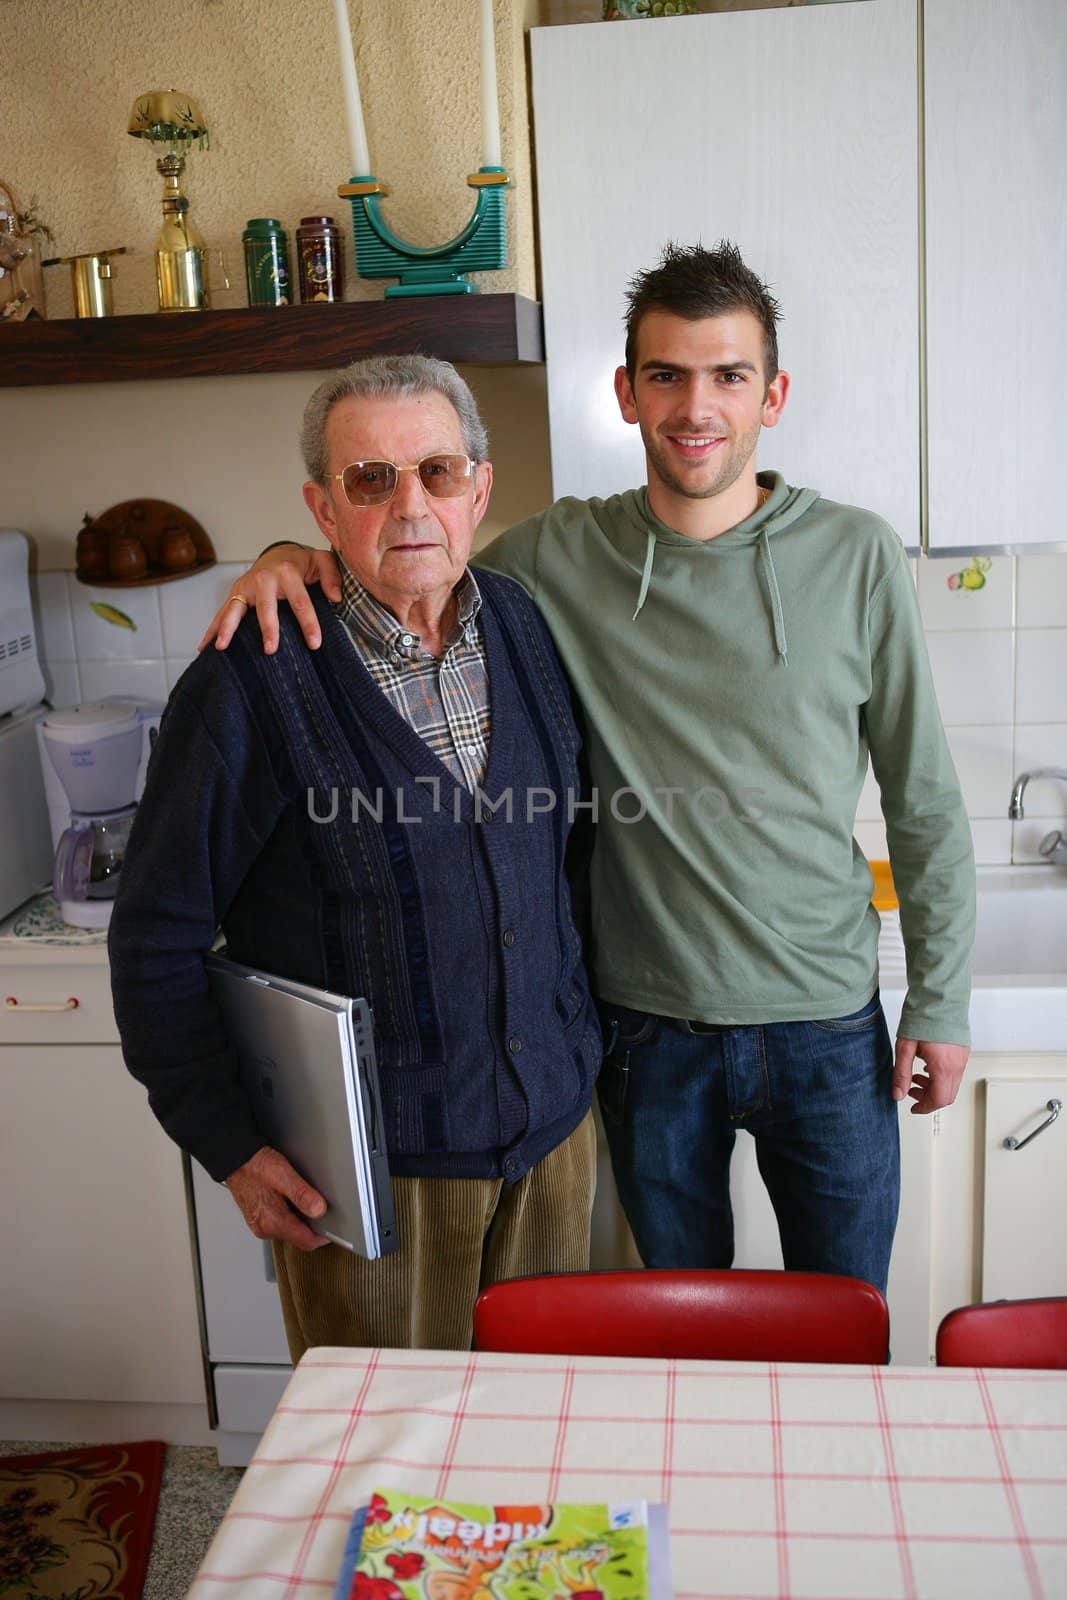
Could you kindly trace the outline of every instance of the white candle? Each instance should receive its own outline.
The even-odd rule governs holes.
[[[501,142],[497,96],[496,60],[493,17],[493,0],[481,0],[481,111],[483,142],[483,167],[498,167],[502,165]]]
[[[346,0],[333,0],[333,5],[343,89],[346,126],[350,155],[352,177],[367,177],[372,173],[364,123]]]

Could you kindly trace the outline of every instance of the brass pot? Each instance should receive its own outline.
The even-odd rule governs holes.
[[[114,249],[85,253],[65,258],[52,258],[43,265],[70,264],[72,272],[72,285],[75,304],[75,315],[79,318],[105,317],[113,314],[111,257],[127,253],[125,246]]]

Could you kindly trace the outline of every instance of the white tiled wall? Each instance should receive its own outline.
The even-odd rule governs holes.
[[[940,706],[972,823],[977,859],[982,864],[1037,861],[1039,840],[1054,826],[1067,831],[1067,784],[1034,780],[1025,796],[1026,819],[1013,825],[1006,816],[1015,774],[1039,766],[1067,766],[1067,555],[993,557],[982,588],[950,587],[948,580],[970,564],[959,558],[929,558],[913,563]],[[154,587],[97,590],[81,584],[69,573],[45,573],[34,579],[39,638],[50,699],[58,706],[117,692],[163,700],[191,659],[209,619],[244,569],[244,564],[220,564],[203,574]],[[856,836],[869,858],[885,858],[887,851],[876,786],[869,777],[858,807]],[[91,610],[94,600],[121,610],[134,627],[116,625]]]
[[[941,711],[969,813],[979,865],[1039,861],[1038,843],[1053,827],[1067,832],[1067,783],[1035,780],[1024,794],[1025,820],[1014,824],[1006,817],[1014,776],[1036,767],[1067,766],[1067,555],[993,556],[981,590],[948,583],[972,564],[961,558],[926,558],[913,563]],[[867,856],[884,858],[887,852],[876,787],[869,776],[860,799],[856,835]]]
[[[128,588],[93,588],[79,582],[71,572],[40,573],[32,581],[36,622],[48,697],[54,706],[66,706],[115,694],[128,694],[164,702],[175,682],[196,654],[196,645],[212,615],[246,564],[220,564],[195,576],[158,585]],[[111,620],[92,608],[94,602],[121,613],[124,620]]]

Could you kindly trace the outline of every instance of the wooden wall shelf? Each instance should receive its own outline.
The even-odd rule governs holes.
[[[186,313],[119,316],[99,319],[36,320],[0,326],[0,386],[65,384],[313,370],[337,367],[361,356],[416,351],[462,364],[542,363],[544,356],[540,305],[514,294],[477,294],[285,307],[277,309],[242,308]]]

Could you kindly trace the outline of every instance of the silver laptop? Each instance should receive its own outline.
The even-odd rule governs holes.
[[[213,953],[204,960],[227,1032],[239,1058],[242,1080],[257,1123],[266,1138],[329,1203],[321,1219],[307,1219],[311,1229],[371,1260],[397,1249],[398,1242],[388,1170],[370,1010],[366,1001],[332,993],[240,965]]]

